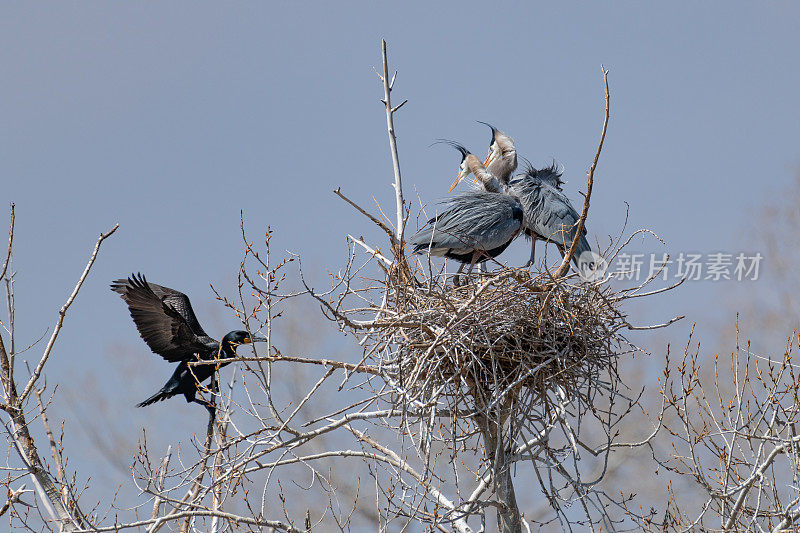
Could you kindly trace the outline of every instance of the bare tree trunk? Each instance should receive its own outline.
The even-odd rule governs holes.
[[[498,509],[497,515],[498,529],[501,533],[522,533],[521,518],[515,494],[511,472],[511,465],[507,460],[509,451],[502,439],[502,431],[498,428],[496,439],[490,430],[485,432],[487,460],[494,460],[493,470],[495,477],[495,487],[497,500],[501,505]],[[494,457],[489,456],[493,452]]]
[[[17,409],[12,417],[13,431],[12,437],[18,452],[42,498],[42,504],[47,505],[59,524],[58,531],[68,532],[80,529],[81,524],[72,516],[67,506],[75,507],[75,503],[70,500],[66,503],[62,498],[62,493],[55,485],[40,459],[38,451],[28,430],[28,426],[22,410]],[[5,351],[0,343],[0,349],[5,355]]]
[[[481,391],[473,389],[472,393],[481,414],[477,415],[477,422],[484,440],[485,457],[492,473],[496,499],[499,504],[497,515],[498,530],[502,533],[522,533],[521,516],[517,502],[511,474],[511,464],[509,460],[510,450],[503,438],[503,427],[512,406],[507,401],[502,406],[486,409]]]
[[[8,353],[0,336],[0,379],[3,385],[4,401],[0,403],[0,408],[10,415],[11,427],[9,433],[10,440],[31,478],[47,511],[53,520],[58,523],[58,531],[65,532],[76,530],[84,526],[82,515],[75,499],[69,495],[67,487],[63,487],[63,493],[55,484],[43,462],[29,430],[29,423],[26,418],[25,401],[35,387],[58,336],[68,309],[74,300],[93,265],[103,241],[114,233],[119,225],[115,225],[109,232],[100,235],[88,262],[80,278],[64,306],[60,309],[56,324],[41,359],[32,373],[21,393],[19,393],[14,373],[14,351]],[[0,277],[4,277],[11,262],[14,227],[14,204],[11,204],[11,222],[7,255],[0,273]],[[13,329],[8,332],[13,340],[14,334]],[[9,306],[11,306],[13,296],[9,296]],[[40,412],[44,417],[44,406]],[[54,450],[54,459],[58,457]]]

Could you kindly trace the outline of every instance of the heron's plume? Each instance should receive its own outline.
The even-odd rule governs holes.
[[[447,139],[438,139],[429,146],[432,146],[438,144],[446,144],[454,148],[459,151],[462,155],[462,162],[470,153],[470,151],[460,144],[454,141]]]

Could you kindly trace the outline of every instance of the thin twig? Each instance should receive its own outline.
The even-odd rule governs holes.
[[[120,224],[115,224],[113,228],[107,232],[100,235],[95,245],[89,260],[86,265],[75,287],[66,302],[59,311],[56,325],[40,360],[23,390],[19,395],[18,402],[24,401],[38,379],[47,361],[61,329],[68,309],[74,301],[93,265],[95,261],[103,241],[112,235],[118,228]]]
[[[592,190],[594,172],[597,165],[604,141],[610,116],[610,99],[607,76],[608,71],[601,65],[605,90],[605,114],[601,136],[597,150],[587,175],[587,187],[581,214],[577,225],[575,234],[571,245],[568,251],[564,256],[562,263],[554,275],[554,278],[561,278],[566,274],[583,233],[588,212]]]
[[[0,270],[0,279],[4,278],[8,268],[10,261],[13,245],[14,230],[15,220],[15,204],[11,202],[10,207],[10,220],[9,235],[7,251],[6,256],[1,269]]]
[[[341,191],[341,186],[332,192],[335,194],[368,218],[385,232],[394,245],[397,241],[395,235],[383,222],[367,212],[357,204],[344,195]]]

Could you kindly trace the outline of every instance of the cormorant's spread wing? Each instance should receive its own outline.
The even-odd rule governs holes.
[[[179,314],[186,322],[193,333],[199,337],[207,337],[206,333],[200,325],[192,308],[189,298],[183,293],[173,289],[152,283],[146,282],[154,294],[164,303]]]
[[[207,336],[199,324],[193,311],[188,297],[182,293],[169,288],[147,282],[144,276],[140,274],[127,279],[118,279],[111,284],[111,289],[119,293],[128,306],[132,317],[142,338],[154,352],[171,362],[177,362],[191,358],[194,354],[208,349],[208,342],[215,342]]]

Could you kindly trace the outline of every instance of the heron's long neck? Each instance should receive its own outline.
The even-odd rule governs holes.
[[[486,170],[492,174],[502,185],[508,185],[511,175],[517,167],[517,157],[515,151],[510,151],[505,153],[499,158],[491,163]]]
[[[481,162],[475,158],[474,161],[470,160],[470,169],[482,184],[485,190],[489,192],[495,192],[499,193],[504,191],[503,185],[492,172],[485,168]],[[494,165],[490,165],[492,168]]]

